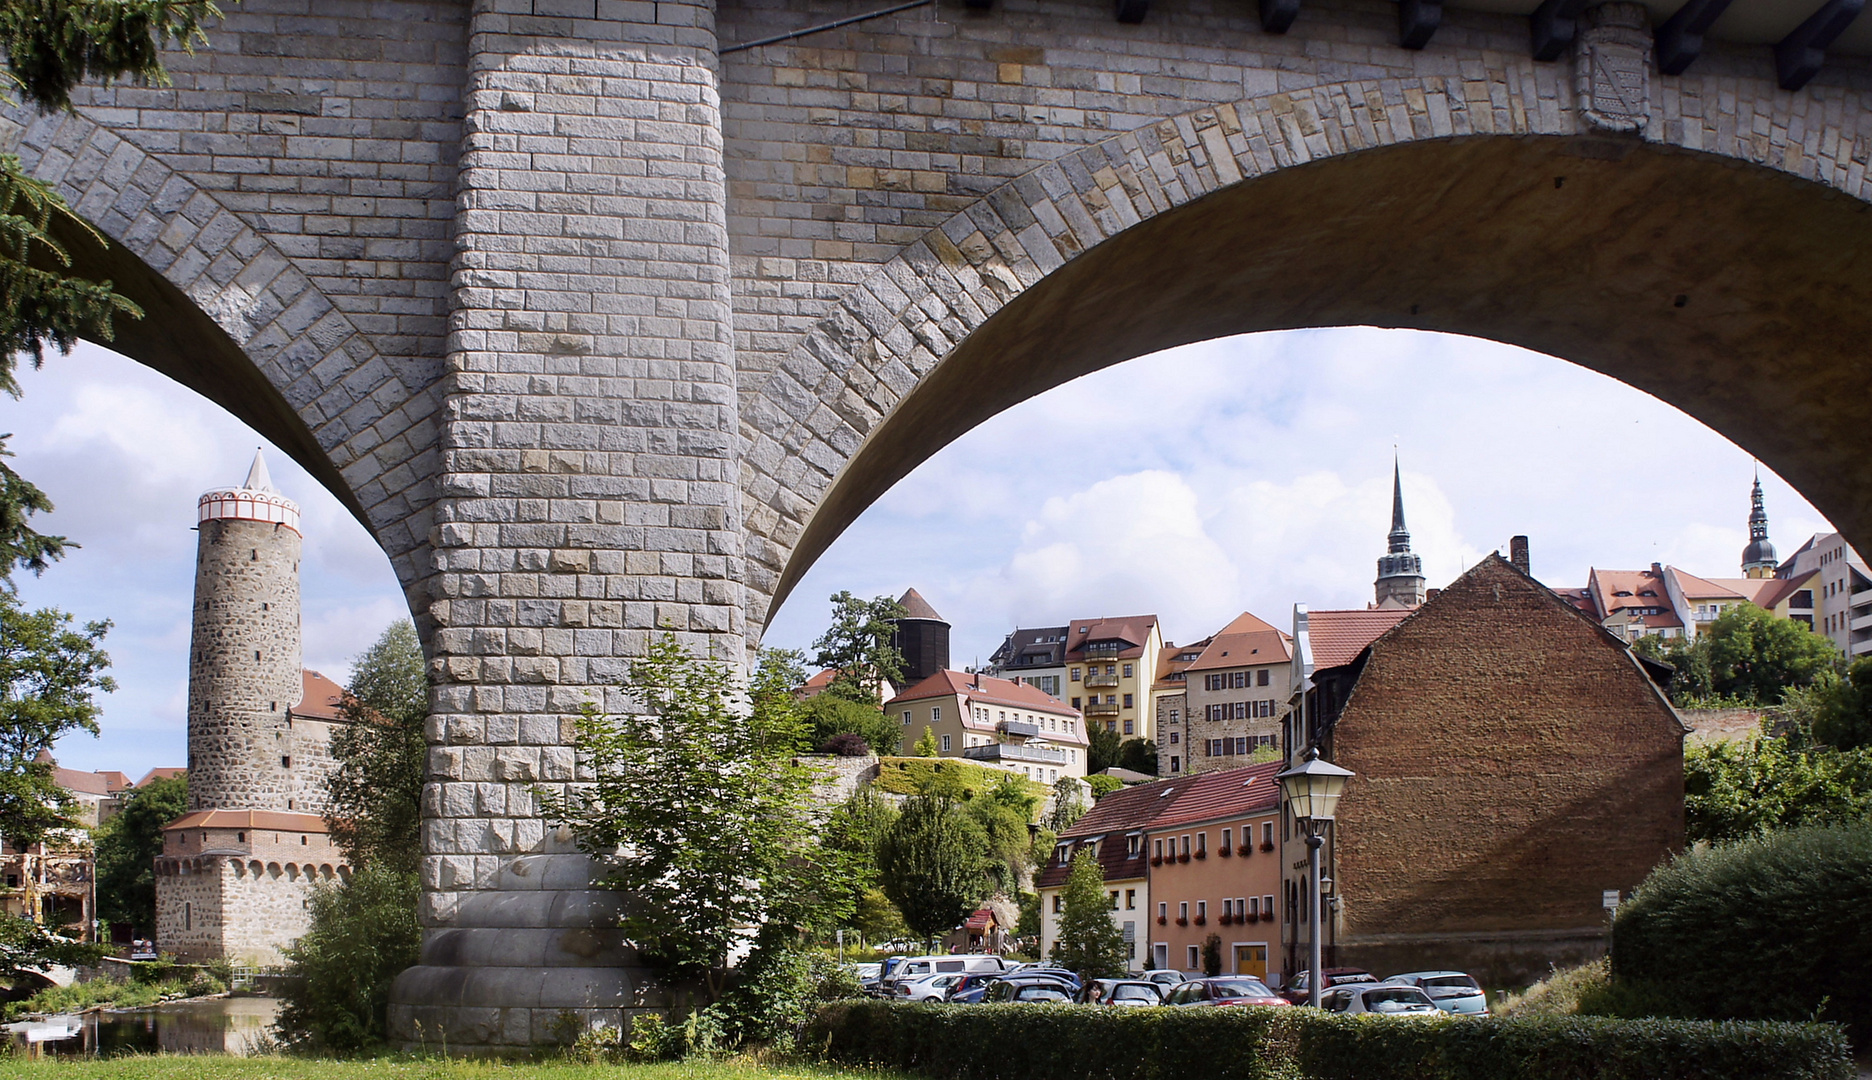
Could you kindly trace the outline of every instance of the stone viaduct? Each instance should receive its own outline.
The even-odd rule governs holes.
[[[567,719],[588,700],[619,707],[608,687],[657,626],[719,656],[740,658],[806,565],[874,498],[921,460],[994,412],[1080,374],[1178,343],[1267,328],[1362,324],[1450,330],[1528,346],[1601,371],[1677,404],[1774,466],[1864,549],[1872,546],[1872,189],[1872,28],[1852,22],[1859,0],[1696,0],[1589,7],[1573,0],[1157,0],[941,0],[789,38],[893,4],[858,0],[242,0],[194,54],[172,54],[173,86],[96,89],[66,115],[12,114],[5,134],[22,158],[116,242],[104,253],[74,242],[82,271],[112,277],[150,312],[113,345],[220,402],[305,463],[371,528],[394,563],[426,639],[435,676],[425,848],[425,957],[397,985],[397,1036],[492,1052],[544,1040],[564,1008],[602,1021],[667,999],[607,928],[615,901],[590,889],[586,861],[539,817],[535,791],[574,779]]]

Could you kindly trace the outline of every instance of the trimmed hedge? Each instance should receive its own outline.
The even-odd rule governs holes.
[[[1706,850],[1691,850],[1653,871],[1618,911],[1612,931],[1611,969],[1615,982],[1637,984],[1681,1003],[1682,1015],[1790,1020],[1814,1017],[1843,1022],[1859,1041],[1872,1036],[1872,821],[1848,826],[1791,829]]]
[[[1752,1080],[1853,1080],[1856,1074],[1844,1034],[1836,1025],[1594,1018],[1404,1018],[1335,1016],[1308,1009],[1094,1008],[1080,1006],[899,1004],[858,1000],[824,1006],[808,1026],[802,1047],[844,1065],[905,1071],[940,1080],[1378,1080],[1709,1080],[1746,1077]]]

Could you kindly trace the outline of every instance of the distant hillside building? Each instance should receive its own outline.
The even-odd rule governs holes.
[[[325,780],[332,766],[329,749],[341,692],[333,682],[301,666],[299,567],[301,544],[299,506],[274,489],[258,452],[244,484],[205,493],[198,502],[198,554],[191,651],[188,723],[190,812],[164,828],[164,848],[156,863],[157,944],[188,962],[224,958],[273,964],[307,926],[306,900],[314,883],[349,874],[321,816],[326,807]]]
[[[1068,626],[1065,659],[1067,671],[1066,696],[1070,704],[1084,713],[1088,723],[1098,723],[1123,738],[1157,739],[1151,705],[1163,641],[1157,615],[1141,615],[1112,618],[1078,620]]]
[[[1288,634],[1245,611],[1211,638],[1194,661],[1184,667],[1186,723],[1181,768],[1169,772],[1199,773],[1238,767],[1261,748],[1274,753],[1288,706],[1291,659]],[[1159,762],[1164,760],[1166,747],[1159,745]]]
[[[892,643],[903,658],[904,666],[901,686],[913,685],[950,666],[950,637],[951,627],[915,589],[911,587],[898,601],[905,614],[895,621]]]
[[[900,753],[909,753],[928,727],[938,741],[938,756],[965,758],[1010,767],[1036,782],[1054,783],[1062,776],[1082,778],[1086,775],[1088,738],[1080,712],[1031,686],[973,673],[945,669],[910,687],[884,704],[885,714],[901,721]]]
[[[1330,962],[1385,972],[1432,968],[1468,969],[1489,986],[1523,982],[1605,950],[1605,898],[1623,896],[1683,844],[1683,724],[1662,691],[1669,669],[1638,658],[1624,641],[1499,556],[1490,555],[1414,612],[1295,612],[1293,686],[1308,688],[1284,735],[1288,761],[1298,762],[1310,746],[1357,775],[1346,788],[1326,853],[1331,888],[1325,938]],[[1283,822],[1287,971],[1306,953],[1305,910],[1314,885],[1305,879],[1303,839],[1288,819]]]
[[[1065,656],[1068,627],[1018,628],[1008,635],[992,655],[985,669],[985,674],[1030,685],[1054,697],[1062,697],[1066,679]]]

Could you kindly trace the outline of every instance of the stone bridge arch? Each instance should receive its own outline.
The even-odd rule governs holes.
[[[245,218],[165,161],[81,112],[45,115],[15,108],[0,121],[30,175],[49,183],[110,242],[102,247],[68,226],[60,237],[78,273],[94,280],[107,279],[144,309],[144,319],[118,318],[110,347],[167,375],[226,409],[293,457],[351,510],[386,550],[417,616],[426,619],[425,580],[433,571],[428,554],[428,508],[434,500],[438,397],[427,373],[394,365],[287,255]]]
[[[1655,97],[1641,135],[1604,130],[1582,117],[1569,69],[1496,54],[1459,75],[1343,81],[1202,108],[1110,138],[1039,166],[950,217],[845,292],[762,384],[743,388],[743,503],[748,537],[750,626],[760,627],[816,557],[876,498],[928,456],[996,412],[1085,373],[1174,345],[1256,330],[1359,324],[1452,331],[1522,345],[1601,371],[1677,405],[1769,463],[1860,545],[1872,538],[1872,373],[1863,344],[1872,328],[1872,238],[1862,92],[1839,83],[1790,95],[1764,77],[1684,77]]]

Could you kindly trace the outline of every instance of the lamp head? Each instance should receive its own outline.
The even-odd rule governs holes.
[[[1280,783],[1283,795],[1298,820],[1329,821],[1333,819],[1337,803],[1347,781],[1355,773],[1319,759],[1318,747],[1313,747],[1302,764],[1277,774],[1275,779]]]

